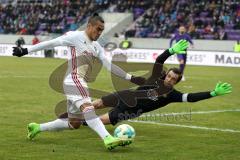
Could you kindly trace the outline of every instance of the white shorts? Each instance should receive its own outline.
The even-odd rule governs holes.
[[[67,108],[68,114],[75,115],[81,114],[80,106],[85,103],[91,103],[91,98],[89,97],[89,93],[87,84],[83,79],[79,78],[74,79],[74,81],[71,77],[71,79],[68,79],[64,80],[64,87],[63,85],[65,95],[67,98]],[[75,104],[77,103],[78,105]]]

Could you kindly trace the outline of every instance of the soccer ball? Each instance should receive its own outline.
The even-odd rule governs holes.
[[[127,124],[121,124],[123,125],[119,125],[114,131],[114,136],[122,139],[132,139],[134,138],[136,134],[134,128],[131,126]]]

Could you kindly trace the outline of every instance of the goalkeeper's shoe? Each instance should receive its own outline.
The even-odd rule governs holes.
[[[40,133],[40,124],[35,123],[31,123],[29,124],[28,124],[27,128],[28,132],[27,137],[30,141],[31,140],[39,133]]]

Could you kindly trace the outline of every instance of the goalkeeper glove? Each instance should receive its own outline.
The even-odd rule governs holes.
[[[218,83],[217,84],[214,90],[215,91],[210,92],[211,96],[215,97],[216,96],[227,94],[231,93],[232,91],[232,89],[231,84],[227,83],[220,82]]]
[[[28,52],[27,48],[17,47],[13,47],[13,54],[12,55],[14,56],[21,57],[27,54],[28,54]]]
[[[172,55],[176,53],[177,54],[186,54],[186,49],[187,49],[189,44],[188,43],[186,40],[181,40],[179,41],[172,46],[174,47],[169,48],[170,55],[171,53]]]

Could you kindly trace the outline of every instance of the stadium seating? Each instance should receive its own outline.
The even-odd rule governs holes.
[[[130,37],[134,37],[169,38],[176,32],[178,27],[182,25],[186,26],[189,30],[189,34],[195,39],[207,39],[236,40],[240,39],[240,3],[239,1],[203,0],[200,1],[196,0],[174,0],[170,1],[166,0],[157,0],[144,12],[142,16],[135,21],[134,26],[130,26],[126,33]]]
[[[85,0],[87,1],[79,0],[75,1],[75,0],[54,1],[52,0],[28,0],[12,2],[8,2],[1,0],[0,11],[0,33],[7,34],[11,33],[24,34],[40,34],[59,33],[61,34],[69,30],[76,30],[80,24],[84,22],[85,19],[94,12],[100,11],[109,6],[109,1],[105,0]]]
[[[20,0],[9,3],[9,1],[1,0],[0,11],[0,33],[7,34],[11,33],[24,34],[42,34],[57,33],[61,34],[70,30],[75,30],[86,21],[86,17],[97,11],[114,12],[129,12],[133,13],[135,21],[130,25],[126,31],[126,35],[129,37],[170,38],[180,25],[186,26],[193,39],[207,39],[236,40],[240,39],[240,2],[236,0],[231,1],[213,0],[170,0],[172,1],[166,0],[129,0],[125,1],[121,0],[66,0],[62,1],[44,0]]]

